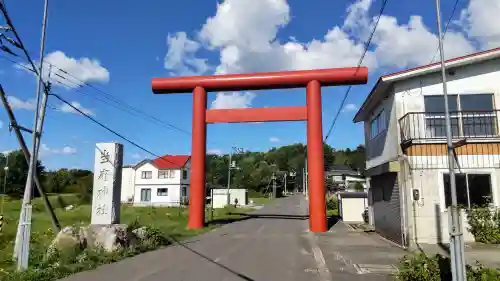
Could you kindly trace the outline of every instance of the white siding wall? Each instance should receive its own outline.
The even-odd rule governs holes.
[[[222,208],[227,205],[227,189],[214,189],[212,190],[213,198],[213,207],[216,208]],[[246,205],[248,200],[247,195],[247,190],[245,189],[230,189],[229,191],[230,199],[230,203],[234,205],[235,199],[238,199],[238,206],[242,206]]]
[[[135,170],[131,167],[129,168],[124,168],[122,169],[121,194],[121,202],[128,202],[134,198],[134,184]]]
[[[182,200],[181,195],[182,186],[186,188],[186,196],[189,196],[189,167],[190,167],[188,162],[185,168],[188,172],[188,177],[186,180],[182,179],[182,170],[178,169],[170,170],[167,171],[173,171],[175,176],[174,178],[158,178],[159,171],[156,167],[149,163],[147,163],[137,168],[135,175],[135,189],[134,204],[139,205],[153,205],[172,206],[179,205]],[[151,202],[145,202],[141,201],[141,189],[151,189]],[[168,188],[168,196],[158,196],[157,192],[159,188]],[[141,176],[144,171],[152,171],[152,179],[142,179]],[[168,170],[160,170],[164,172]]]
[[[494,93],[495,104],[500,106],[500,59],[495,59],[490,61],[458,68],[454,69],[455,73],[453,76],[447,75],[447,85],[449,94],[471,94]],[[397,119],[398,119],[408,112],[424,112],[424,95],[442,95],[441,73],[436,73],[410,79],[396,83],[394,87],[396,102],[399,108]]]
[[[442,176],[442,171],[434,170],[419,170],[413,172],[413,179],[410,177],[409,181],[411,181],[412,186],[420,191],[420,200],[416,201],[410,201],[413,206],[413,212],[408,214],[408,223],[413,230],[413,241],[419,243],[428,243],[432,244],[439,243],[445,243],[449,242],[448,222],[448,213],[445,209],[444,198],[444,192]],[[462,221],[464,237],[464,242],[473,242],[474,239],[467,229],[468,227],[466,216],[463,212],[462,217]]]
[[[392,94],[388,98],[381,102],[379,106],[374,110],[372,116],[364,123],[365,129],[365,144],[367,152],[366,158],[367,156],[366,168],[368,169],[396,159],[398,154],[399,140],[399,130],[397,126],[397,115],[395,111],[396,105],[395,100]],[[374,118],[383,110],[385,111],[387,126],[387,130],[374,138],[370,138],[370,124],[373,118]]]
[[[341,209],[341,216],[343,221],[348,222],[364,222],[363,214],[368,203],[367,198],[344,198],[340,197],[341,199],[340,205]]]
[[[167,206],[176,206],[180,205],[180,201],[181,199],[180,195],[181,191],[181,186],[173,184],[171,185],[136,185],[136,188],[134,201],[134,205],[144,205]],[[141,189],[151,189],[151,201],[147,202],[141,201]],[[168,191],[168,196],[158,196],[158,189],[167,187]]]
[[[173,170],[175,174],[175,178],[166,178],[162,179],[158,178],[158,174],[159,170],[156,167],[149,163],[146,163],[138,168],[136,171],[136,184],[138,185],[145,184],[149,185],[174,184],[179,185],[181,182],[181,174],[182,176],[181,170]],[[143,171],[152,171],[152,178],[150,179],[142,179],[141,176]]]

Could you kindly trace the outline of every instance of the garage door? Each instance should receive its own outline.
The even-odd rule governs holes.
[[[401,214],[400,192],[397,180],[397,173],[384,173],[384,174],[373,176],[370,182],[370,188],[372,189],[373,203],[373,215],[376,232],[382,236],[398,244],[403,245],[402,225]]]

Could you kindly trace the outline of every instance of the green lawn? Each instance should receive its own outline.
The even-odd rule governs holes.
[[[208,226],[201,230],[190,230],[186,228],[187,224],[188,208],[155,207],[134,207],[127,205],[121,205],[121,223],[129,224],[136,223],[143,226],[151,226],[159,229],[163,234],[176,239],[182,239],[206,232],[220,225],[221,224],[244,218],[244,214],[248,209],[235,208],[214,209],[213,221],[208,221]],[[0,234],[0,272],[6,270],[11,270],[14,265],[11,260],[19,215],[21,205],[19,200],[8,200],[4,206],[4,225],[3,230]],[[35,252],[45,252],[49,244],[55,236],[51,228],[50,218],[46,214],[41,200],[35,199],[33,203],[32,228],[31,239],[31,249]],[[72,226],[89,225],[91,214],[91,206],[87,204],[77,205],[77,198],[73,195],[64,195],[62,200],[68,205],[73,203],[76,207],[72,211],[65,211],[63,207],[66,205],[55,197],[51,197],[50,199],[56,209],[56,213],[62,227],[67,226]],[[211,220],[211,214],[207,211],[206,219]]]

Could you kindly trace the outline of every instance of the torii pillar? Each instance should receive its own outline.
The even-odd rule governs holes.
[[[308,184],[309,188],[309,196],[310,232],[323,232],[327,231],[324,178],[324,166],[322,124],[321,86],[366,84],[368,75],[368,69],[364,67],[358,68],[344,68],[262,73],[204,76],[157,78],[152,78],[152,89],[155,94],[187,93],[193,92],[192,145],[188,227],[195,229],[204,228],[205,212],[206,124],[219,123],[264,122],[287,121],[307,121],[307,161],[309,172]],[[207,91],[232,91],[274,89],[302,88],[306,87],[306,106],[300,106],[267,108],[215,109],[207,110]]]

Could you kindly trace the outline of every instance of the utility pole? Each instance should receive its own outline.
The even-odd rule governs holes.
[[[38,75],[38,80],[36,92],[37,107],[35,113],[35,118],[32,142],[32,148],[25,191],[22,204],[21,213],[18,229],[18,237],[16,237],[16,244],[15,251],[18,250],[17,255],[17,270],[20,271],[26,270],[28,266],[29,254],[29,247],[31,232],[31,223],[32,207],[31,200],[32,194],[33,176],[36,170],[40,140],[46,108],[48,95],[48,90],[45,86],[43,93],[40,93],[40,88],[44,85],[42,73],[43,69],[43,64],[47,18],[48,0],[45,0],[40,51],[40,65]],[[41,105],[40,102],[40,97],[42,97]]]
[[[29,165],[31,156],[28,149],[22,134],[21,133],[22,127],[18,125],[17,121],[11,108],[6,98],[6,96],[2,86],[0,84],[0,99],[2,102],[10,120],[11,128],[13,129],[25,158]],[[60,225],[53,209],[48,198],[45,193],[42,186],[39,181],[38,173],[34,173],[34,179],[35,185],[42,198],[45,208],[51,219],[53,232],[58,233],[60,230]]]
[[[276,197],[276,179],[274,171],[272,175],[273,186],[272,189],[273,187],[272,195],[274,200]]]
[[[0,192],[1,201],[0,204],[0,234],[3,230],[3,224],[4,216],[3,218],[4,212],[4,206],[6,194],[6,187],[8,175],[9,167],[9,154],[6,154],[5,156],[6,158],[6,162],[4,168],[4,174],[3,187],[1,191]]]
[[[446,136],[447,140],[448,160],[448,164],[450,180],[451,198],[451,204],[449,212],[451,217],[450,230],[450,251],[452,275],[452,281],[462,281],[466,280],[465,258],[464,251],[463,232],[461,224],[460,212],[457,207],[457,197],[455,173],[454,168],[455,166],[454,151],[452,140],[451,121],[450,123],[448,96],[447,90],[446,73],[442,36],[440,4],[440,0],[436,0],[437,25],[438,29],[438,41],[440,53],[441,66],[441,70],[443,90],[445,110]]]
[[[306,155],[304,162],[305,162],[304,167],[305,167],[304,170],[304,195],[307,196],[308,196],[307,183],[308,185],[307,180],[307,173],[308,175],[307,168],[307,157]]]
[[[229,205],[231,204],[230,199],[230,193],[231,175],[231,170],[234,169],[238,170],[239,168],[238,166],[237,168],[235,161],[232,160],[233,152],[233,150],[237,152],[242,152],[243,150],[243,149],[232,146],[230,150],[229,156],[228,173],[227,195],[227,205]]]
[[[284,192],[286,196],[287,194],[287,174],[285,171],[284,178]]]
[[[229,156],[228,171],[228,175],[227,192],[227,205],[229,205],[231,204],[230,199],[230,188],[231,178],[232,160],[232,154],[233,146],[230,150]]]

